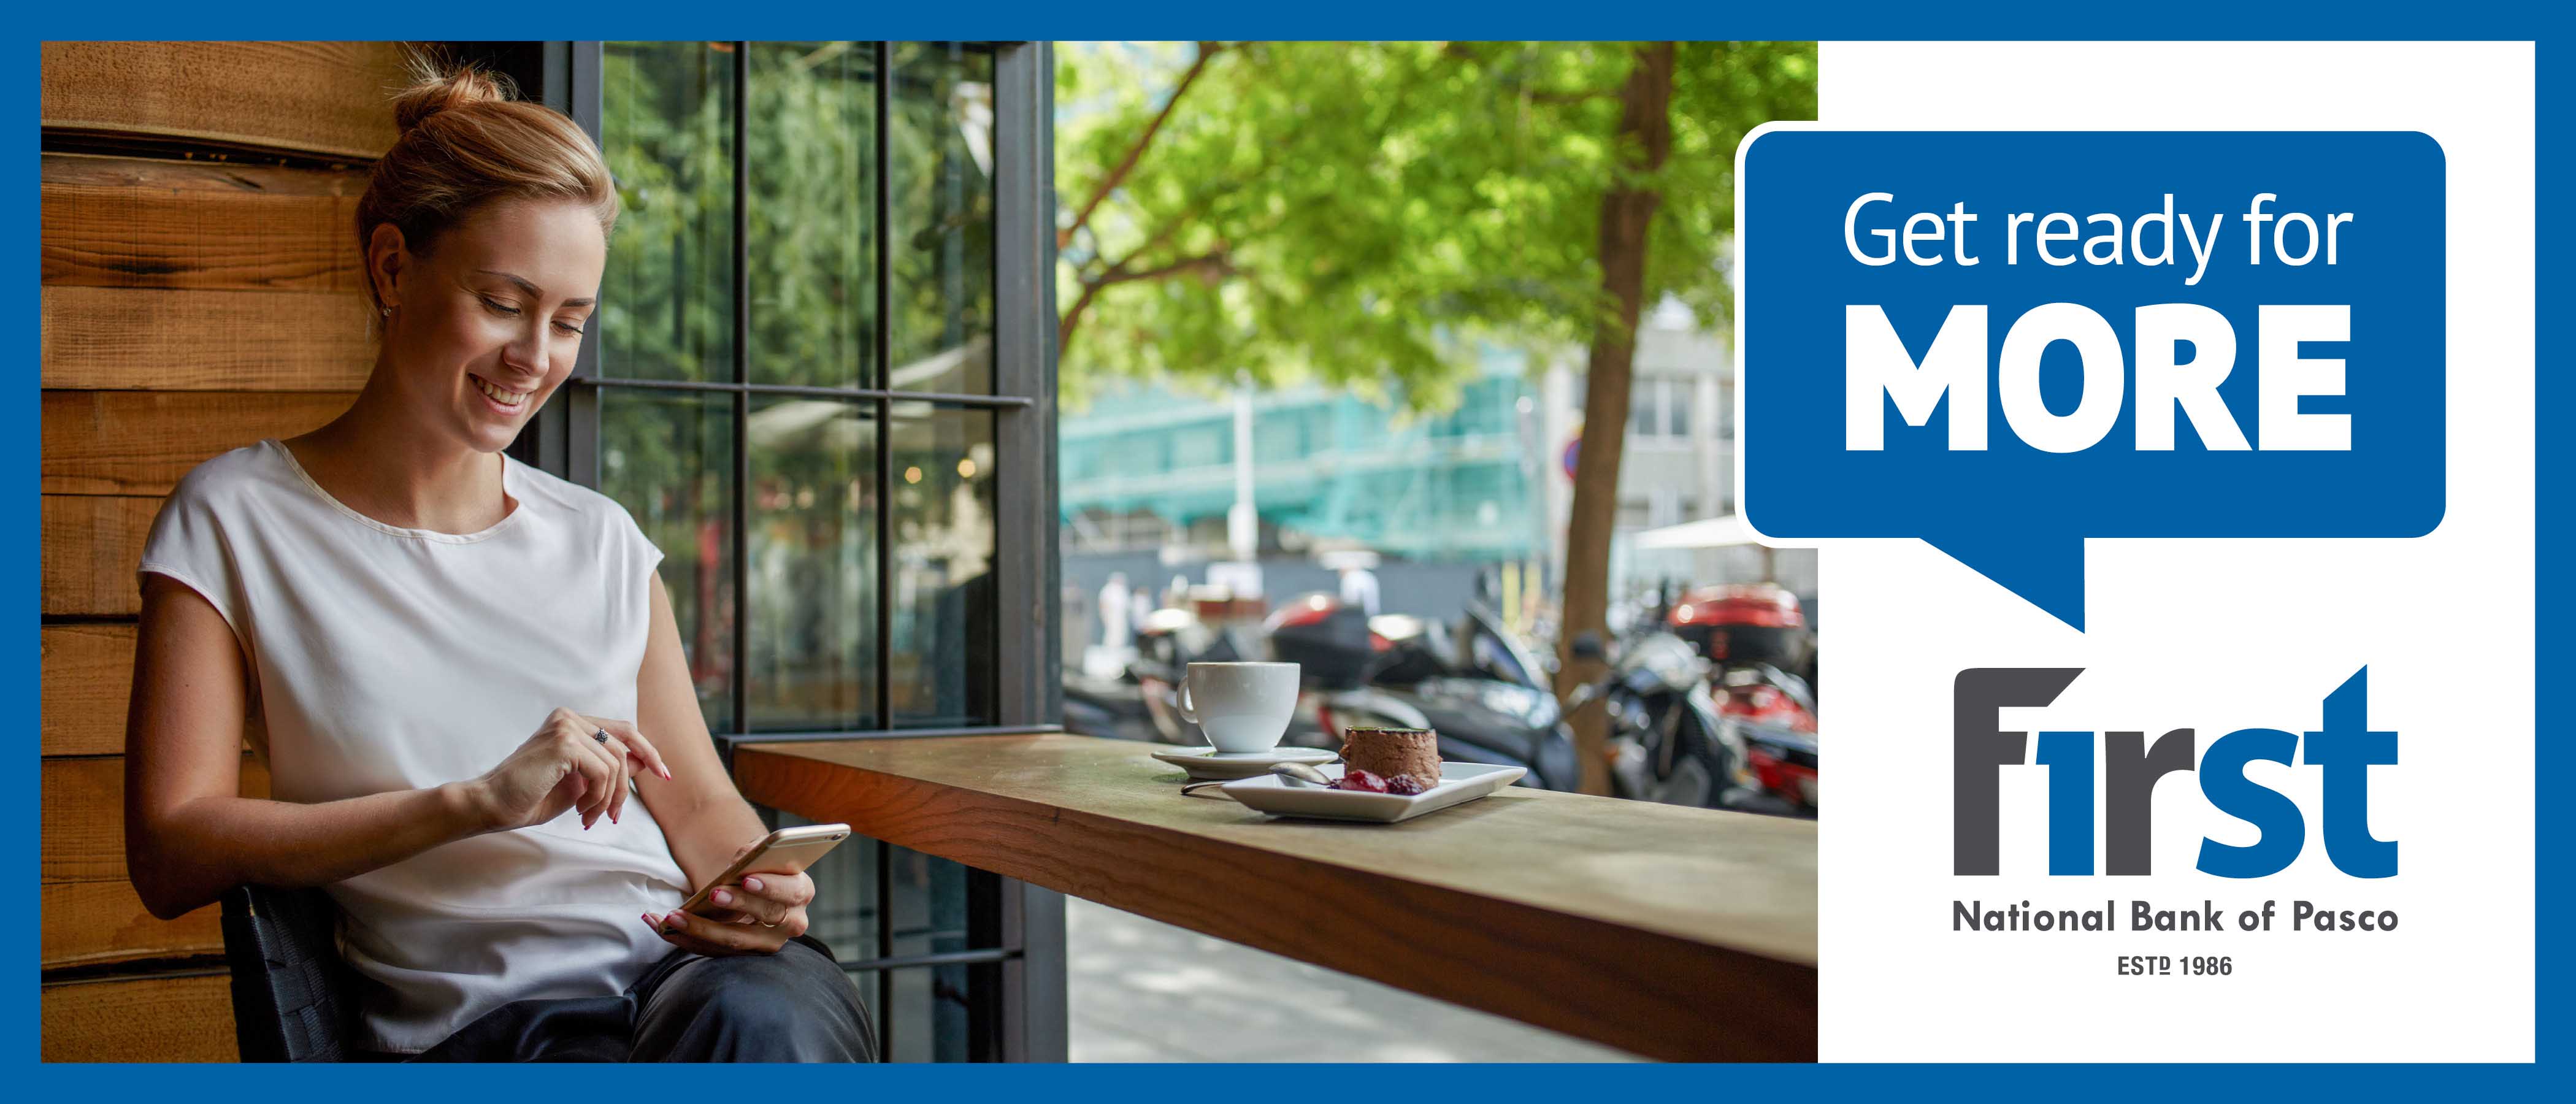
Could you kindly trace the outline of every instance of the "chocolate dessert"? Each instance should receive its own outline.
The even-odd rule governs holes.
[[[1339,788],[1387,792],[1402,795],[1419,794],[1440,784],[1441,764],[1434,730],[1354,727],[1345,730],[1341,755],[1347,767]]]

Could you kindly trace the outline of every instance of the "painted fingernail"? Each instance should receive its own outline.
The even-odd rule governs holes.
[[[653,915],[648,912],[640,914],[641,918],[649,927],[658,929],[660,925],[658,921]]]
[[[711,897],[716,903],[729,906],[732,902],[732,895],[728,890],[718,889],[711,892]]]
[[[667,780],[671,780],[673,776],[667,767],[661,767],[657,768],[661,776]]]
[[[761,891],[765,885],[756,877],[745,877],[742,883],[745,888],[757,892]]]

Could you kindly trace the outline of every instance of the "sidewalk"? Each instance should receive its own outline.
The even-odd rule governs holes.
[[[1400,1061],[1583,1062],[1635,1060],[1622,1052],[1199,934],[1077,898],[1066,899],[1070,1059],[1077,1062]]]

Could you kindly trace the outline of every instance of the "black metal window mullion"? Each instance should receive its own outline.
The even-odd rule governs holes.
[[[605,121],[605,42],[595,40],[573,42],[565,52],[564,89],[576,118],[595,145],[603,141]],[[583,486],[597,486],[599,479],[599,391],[588,387],[572,388],[564,415],[564,475]],[[576,362],[576,378],[600,373],[600,342],[596,339],[585,339]]]
[[[877,839],[874,858],[877,922],[876,928],[877,958],[883,960],[893,958],[893,935],[892,903],[893,881],[891,870],[892,844]],[[875,974],[878,1042],[878,1053],[882,1059],[891,1061],[892,1041],[892,969],[878,969]]]
[[[995,411],[997,552],[1000,575],[995,613],[1001,624],[1031,623],[1039,628],[1036,651],[1013,649],[996,658],[1000,675],[994,720],[1005,726],[1039,725],[1062,714],[1056,603],[1060,579],[1055,482],[1055,205],[1052,178],[1054,64],[1051,45],[1042,41],[1001,45],[994,55],[994,392],[1037,399],[1034,405]],[[1038,886],[985,874],[999,901],[979,916],[999,924],[990,934],[1018,954],[981,968],[977,991],[995,993],[986,1022],[972,1037],[1002,1060],[1064,1062],[1068,1057],[1066,930],[1063,895]]]
[[[748,553],[750,478],[748,428],[750,392],[741,388],[750,382],[749,203],[748,67],[752,56],[746,41],[733,42],[734,62],[732,73],[733,115],[733,214],[732,267],[734,297],[732,322],[734,391],[732,409],[733,482],[731,532],[732,657],[728,671],[732,704],[729,728],[749,732],[748,649],[749,644]]]
[[[891,400],[883,389],[890,383],[892,291],[891,210],[892,49],[887,41],[873,43],[875,68],[873,154],[875,161],[873,207],[876,323],[871,329],[872,357],[876,378],[867,381],[878,390],[874,403],[877,416],[876,483],[877,602],[876,697],[880,730],[894,728],[891,708],[893,532],[891,451],[895,437],[891,417]]]
[[[888,971],[920,967],[994,964],[1025,957],[1019,948],[998,946],[978,949],[921,953],[855,961],[839,964],[845,973]]]
[[[836,399],[878,399],[920,402],[941,406],[997,408],[1024,408],[1036,405],[1038,400],[1029,396],[961,394],[816,385],[753,383],[734,384],[717,381],[629,378],[593,378],[590,382],[595,385],[651,390],[746,392],[758,395],[773,395]]]
[[[994,247],[990,255],[994,313],[994,392],[1031,400],[1028,406],[994,411],[993,424],[997,575],[996,612],[1002,623],[1035,628],[1036,648],[1006,650],[997,655],[996,723],[1030,726],[1061,715],[1061,684],[1054,674],[1060,664],[1058,531],[1053,468],[1056,461],[1053,357],[1055,262],[1051,148],[1053,65],[1049,44],[1030,42],[999,46],[993,55],[993,173]]]
[[[891,451],[895,440],[890,398],[881,392],[890,384],[892,294],[891,209],[892,49],[887,41],[874,42],[874,180],[873,209],[876,319],[871,338],[875,378],[865,381],[881,391],[873,400],[877,414],[876,483],[876,703],[880,730],[893,728],[891,701],[893,556]],[[880,839],[877,849],[878,958],[893,957],[891,846]],[[877,975],[879,1054],[890,1059],[892,1051],[892,970],[878,970]]]

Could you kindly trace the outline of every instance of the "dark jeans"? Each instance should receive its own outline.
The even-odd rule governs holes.
[[[875,1060],[875,1035],[856,988],[820,941],[800,935],[775,954],[712,958],[677,950],[656,964],[623,995],[608,997],[529,999],[507,1003],[479,1017],[413,1061],[501,1062],[524,1061],[739,1061],[854,1062]]]

